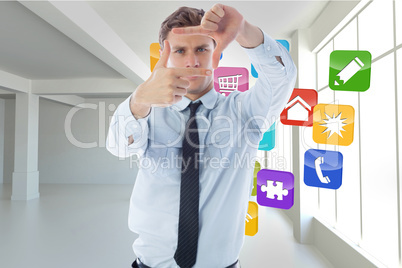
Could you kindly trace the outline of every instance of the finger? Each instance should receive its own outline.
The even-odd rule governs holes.
[[[173,104],[177,103],[182,100],[182,96],[174,96]]]
[[[151,104],[151,107],[162,107],[163,108],[171,106],[173,104]]]
[[[223,4],[215,4],[211,9],[212,13],[213,12],[218,16],[222,18],[225,15],[224,6]]]
[[[211,32],[202,28],[204,27],[200,26],[192,26],[190,27],[186,27],[174,28],[172,29],[172,33],[177,34],[194,35],[207,35]]]
[[[222,17],[220,17],[215,13],[212,11],[210,12],[205,13],[204,17],[202,18],[213,22],[219,23],[217,22],[220,22],[221,18]]]
[[[218,67],[219,63],[221,54],[222,53],[224,49],[220,43],[217,43],[217,45],[213,53],[212,58],[212,65],[213,69],[219,68]]]
[[[201,22],[201,26],[204,27],[202,28],[211,32],[217,31],[218,29],[218,24],[214,22],[208,20],[204,20]]]
[[[201,76],[210,76],[212,75],[212,71],[210,69],[202,68],[172,68],[176,77],[182,77]]]
[[[179,92],[182,92],[183,88],[185,90],[189,87],[190,83],[189,81],[182,78],[178,78],[176,82],[175,80],[174,87],[175,87],[179,90],[177,90]],[[176,92],[176,90],[175,88],[175,94]]]
[[[167,63],[170,55],[170,51],[171,51],[169,42],[166,40],[164,40],[164,48],[162,52],[162,54],[154,69],[156,69],[162,67],[167,67]]]
[[[174,96],[183,96],[187,94],[187,90],[184,88],[178,88],[174,90]]]

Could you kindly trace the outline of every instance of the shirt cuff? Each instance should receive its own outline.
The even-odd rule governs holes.
[[[284,49],[280,43],[275,40],[263,31],[262,31],[264,38],[264,39],[263,43],[258,46],[254,48],[245,48],[245,50],[249,57],[251,61],[252,62],[258,64],[272,64],[277,62],[275,56],[282,56],[281,46]]]
[[[150,113],[145,117],[144,118],[136,119],[133,115],[130,108],[130,101],[132,94],[121,104],[121,109],[122,109],[120,114],[124,116],[124,119],[126,123],[125,126],[125,137],[127,138],[132,135],[133,135],[134,142],[140,139],[144,130],[147,129],[148,125],[148,119],[150,115]]]

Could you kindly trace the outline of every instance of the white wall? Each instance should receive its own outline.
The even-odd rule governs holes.
[[[14,144],[15,122],[15,99],[5,99],[5,103],[4,134],[4,177],[3,179],[4,183],[11,183],[12,179],[12,175],[14,167]]]
[[[39,114],[39,161],[40,183],[60,183],[133,184],[138,170],[134,162],[130,165],[130,159],[120,160],[108,152],[105,147],[105,141],[109,124],[109,117],[113,114],[114,110],[124,99],[86,99],[90,108],[78,110],[72,107],[41,98]],[[10,182],[14,166],[14,132],[15,100],[6,100],[5,152],[5,182]],[[68,139],[65,129],[66,117],[70,112],[71,118],[71,135]],[[86,145],[93,148],[80,148],[79,143]]]
[[[3,182],[4,164],[4,129],[5,105],[5,101],[4,99],[0,99],[0,184],[4,183]]]

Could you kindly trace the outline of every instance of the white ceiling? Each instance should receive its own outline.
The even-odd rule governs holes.
[[[20,2],[12,1],[0,1],[0,70],[31,80],[100,78],[115,79],[127,78],[137,82],[143,80],[144,73],[132,72],[141,78],[130,76],[133,67],[127,68],[129,76],[124,68],[128,66],[124,61],[125,52],[130,60],[134,56],[135,67],[149,68],[149,44],[158,41],[158,33],[160,24],[165,17],[181,6],[189,6],[201,8],[208,10],[215,2],[209,1],[79,1],[87,5],[91,12],[95,13],[104,24],[95,27],[95,33],[87,36],[87,42],[80,42],[84,27],[71,20],[69,27],[61,18],[67,20],[72,18],[44,5],[52,5],[45,1]],[[329,2],[328,0],[314,1],[220,1],[221,3],[232,6],[239,10],[248,21],[258,26],[276,39],[289,39],[295,30],[309,27],[326,7]],[[97,43],[91,46],[85,44],[99,41],[92,37],[99,32],[102,36],[103,30],[107,38],[115,36],[120,46],[116,46],[116,50],[105,56],[105,52],[109,49],[104,43]],[[227,53],[234,61],[242,60],[245,55],[228,53],[239,49],[228,47]],[[65,6],[77,7],[73,2],[66,2]],[[85,20],[91,20],[95,16],[87,16]],[[343,1],[336,1],[340,6]],[[115,54],[121,50],[120,56]],[[128,50],[120,49],[126,46]],[[135,62],[137,55],[139,60]]]
[[[118,78],[122,76],[90,53],[39,17],[17,2],[2,1],[0,4],[0,70],[8,72],[29,79],[61,79],[91,77],[97,77]]]
[[[149,63],[149,46],[151,43],[158,42],[158,34],[161,22],[169,15],[181,6],[187,6],[201,8],[206,11],[211,8],[215,2],[207,1],[138,1],[108,2],[90,1],[89,4],[138,55],[144,62]],[[251,23],[257,25],[276,39],[289,39],[294,30],[301,28],[308,28],[326,5],[328,1],[221,1],[223,3],[231,6],[235,8]]]

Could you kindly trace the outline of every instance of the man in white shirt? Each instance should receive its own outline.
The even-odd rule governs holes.
[[[140,236],[132,245],[137,258],[132,267],[174,268],[209,268],[240,267],[238,259],[244,238],[245,220],[252,182],[255,156],[262,136],[283,110],[292,92],[296,77],[296,68],[287,50],[257,27],[247,22],[236,9],[217,3],[208,11],[184,7],[177,10],[162,23],[160,32],[161,56],[148,80],[138,86],[131,96],[121,103],[113,116],[108,134],[107,149],[113,154],[120,157],[138,155],[142,161],[130,201],[129,228]],[[246,92],[233,92],[226,97],[214,91],[212,69],[217,69],[221,53],[234,39],[244,48],[259,75],[256,85]],[[197,213],[191,222],[186,213],[195,209]],[[189,153],[195,155],[192,162],[186,158]],[[194,180],[193,184],[187,184],[187,180]]]

